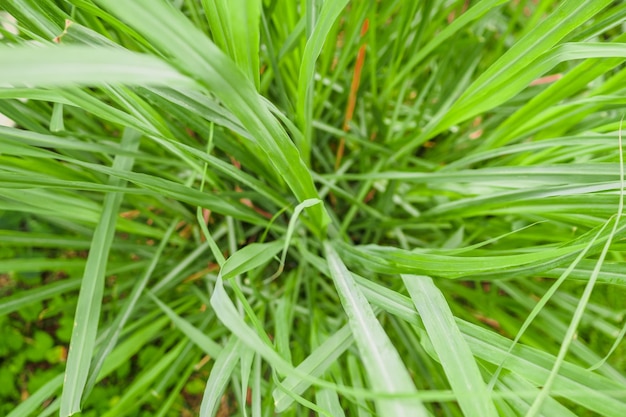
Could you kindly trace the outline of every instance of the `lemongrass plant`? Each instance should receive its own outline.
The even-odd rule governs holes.
[[[625,112],[626,2],[606,0],[428,0],[424,1],[150,0],[7,0],[0,2],[0,113],[6,118],[0,136],[0,414],[11,416],[244,416],[626,416],[625,286],[623,192],[625,188],[620,125]]]

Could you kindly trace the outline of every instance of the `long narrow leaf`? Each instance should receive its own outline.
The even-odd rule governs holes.
[[[454,317],[443,295],[429,276],[402,275],[403,281],[421,317],[429,337],[442,365],[461,408],[466,416],[498,416],[497,411],[491,399],[476,362],[472,353],[455,322]]]
[[[217,356],[208,379],[200,407],[200,411],[199,415],[202,417],[211,417],[215,416],[218,410],[219,401],[226,387],[229,378],[236,366],[240,358],[242,345],[240,341],[236,336],[232,336],[228,342]]]
[[[398,353],[376,318],[370,305],[347,269],[330,243],[326,242],[324,246],[329,268],[346,314],[369,377],[369,381],[373,388],[388,393],[406,394],[416,392],[415,386]],[[405,416],[425,416],[429,414],[418,399],[380,399],[376,401],[379,412],[384,415]]]
[[[242,124],[255,138],[265,154],[299,200],[304,200],[318,197],[311,175],[300,157],[297,149],[277,120],[271,113],[256,91],[254,86],[227,56],[196,28],[177,10],[162,0],[135,0],[122,4],[113,0],[100,0],[96,2],[105,6],[133,26],[158,48],[176,59],[180,66],[180,70],[190,75],[206,85],[212,93],[216,94],[239,119]],[[314,231],[322,236],[329,221],[328,215],[322,205],[310,206],[307,211],[313,223]]]
[[[259,77],[259,31],[261,4],[261,0],[225,0],[211,1],[203,0],[202,4],[209,22],[214,41],[223,51],[227,53],[254,84],[258,90],[260,84]]]
[[[305,136],[301,148],[305,161],[309,159],[309,155],[311,150],[312,130],[314,78],[316,60],[320,54],[332,26],[348,3],[348,0],[324,1],[320,15],[311,35],[307,41],[303,54],[298,80],[298,92],[297,111],[302,127]]]
[[[82,395],[90,370],[100,316],[100,312],[108,254],[112,244],[118,212],[123,197],[122,193],[110,193],[105,198],[101,219],[94,233],[93,241],[86,264],[76,309],[75,320],[68,356],[61,403],[61,416],[65,417],[80,411]],[[137,150],[141,136],[136,132],[128,129],[124,135],[122,143],[124,148],[130,151]],[[129,171],[132,167],[134,158],[126,156],[119,156],[115,161],[113,168],[119,171]],[[112,177],[108,184],[118,186],[124,183],[120,180]]]
[[[77,85],[88,85],[92,86],[114,83],[137,85],[170,86],[175,85],[180,86],[193,87],[195,83],[164,62],[152,56],[140,54],[118,48],[97,48],[82,46],[52,46],[11,48],[0,45],[0,59],[4,63],[0,68],[0,78],[3,86],[11,85],[15,87],[27,86],[52,87],[73,87]]]

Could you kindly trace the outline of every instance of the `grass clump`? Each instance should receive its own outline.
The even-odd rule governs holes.
[[[327,1],[10,0],[3,3],[0,55],[0,112],[13,123],[0,128],[0,330],[0,415],[173,416],[301,416],[550,416],[626,416],[625,289],[622,144],[626,47],[623,31],[626,3],[605,0],[365,2]]]

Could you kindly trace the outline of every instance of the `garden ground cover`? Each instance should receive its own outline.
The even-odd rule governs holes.
[[[228,0],[8,0],[0,4],[0,184],[0,414],[13,417],[34,415],[137,416],[626,416],[626,292],[623,130],[626,45],[624,31],[626,3],[619,1],[448,0],[368,2],[330,1]]]

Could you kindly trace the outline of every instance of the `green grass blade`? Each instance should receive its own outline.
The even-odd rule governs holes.
[[[236,115],[242,124],[255,138],[267,158],[289,186],[296,197],[301,201],[318,197],[311,175],[301,158],[297,149],[277,120],[271,113],[256,91],[254,86],[227,56],[196,28],[178,11],[162,0],[137,0],[123,5],[113,0],[97,0],[102,4],[126,21],[164,53],[176,59],[180,71],[193,77],[204,84],[214,94]],[[313,225],[313,231],[322,236],[330,220],[323,206],[317,205],[306,209]]]
[[[261,2],[257,0],[239,0],[231,1],[225,0],[211,1],[203,0],[202,4],[212,33],[212,38],[216,45],[230,56],[240,69],[254,84],[257,90],[260,86],[259,49],[259,35]]]
[[[540,387],[550,375],[556,357],[534,348],[518,345],[513,350],[513,354],[509,355],[510,340],[501,336],[468,323],[458,324],[475,356],[494,364],[500,364],[506,359],[505,368],[521,376],[535,385]],[[623,399],[624,385],[609,379],[590,372],[583,368],[569,363],[563,363],[560,373],[555,376],[553,394],[562,396],[570,401],[581,405],[602,415],[618,417],[626,413],[626,403]]]
[[[455,322],[454,317],[446,300],[431,278],[426,276],[402,275],[402,279],[421,317],[431,342],[453,390],[457,396],[457,400],[464,414],[470,416],[497,416],[498,414],[484,382],[475,359],[462,334]]]
[[[94,233],[93,242],[86,264],[77,305],[75,317],[75,326],[73,330],[69,349],[61,403],[61,416],[68,416],[80,411],[82,395],[90,371],[92,355],[94,351],[101,306],[105,274],[107,267],[107,259],[113,239],[118,212],[123,196],[120,192],[106,195],[101,219]],[[136,150],[139,145],[140,135],[134,131],[127,130],[122,140],[122,147],[131,151]],[[126,156],[119,156],[115,161],[113,168],[118,171],[127,171],[131,169],[134,159]],[[119,179],[111,178],[108,184],[118,186],[124,184]]]
[[[269,243],[254,243],[247,245],[230,256],[223,265],[221,272],[223,278],[228,279],[259,267],[265,264],[275,257],[278,252],[282,249],[284,245],[282,241],[274,241]]]
[[[136,379],[132,385],[125,391],[123,396],[119,400],[103,417],[109,417],[118,416],[126,413],[136,407],[140,396],[147,391],[148,387],[152,385],[157,378],[167,370],[168,366],[170,366],[182,352],[184,347],[187,342],[183,340],[179,344],[164,355],[150,368]]]
[[[345,325],[331,336],[327,339],[304,360],[296,368],[299,372],[316,377],[321,376],[349,347],[353,341],[352,334],[349,325]],[[275,389],[273,393],[276,411],[281,412],[291,405],[293,401],[291,394],[300,395],[310,386],[309,382],[295,376],[289,376],[283,380],[280,387]]]
[[[218,277],[213,294],[211,298],[211,304],[219,319],[239,340],[261,356],[277,371],[283,374],[308,381],[329,388],[336,388],[335,385],[314,377],[296,369],[282,357],[250,327],[245,322],[228,296],[224,288],[222,278]],[[300,397],[293,395],[297,400],[315,411],[324,412],[313,404]]]
[[[592,3],[581,0],[567,0],[560,3],[557,9],[536,28],[530,31],[511,48],[495,63],[476,80],[464,96],[469,96],[488,85],[493,85],[498,78],[511,77],[522,69],[529,63],[547,51],[581,24],[595,15],[608,5],[611,1],[605,0],[596,1]]]
[[[348,0],[340,0],[334,1],[324,2],[318,19],[312,33],[308,39],[302,57],[298,80],[298,97],[296,109],[297,113],[304,135],[300,148],[305,161],[309,161],[312,137],[314,79],[315,69],[315,65],[330,31],[343,10],[348,3]]]
[[[99,349],[92,364],[91,374],[86,384],[84,395],[88,396],[95,384],[106,358],[114,348],[124,327],[132,315],[145,288],[155,269],[157,264],[160,260],[165,248],[168,243],[178,221],[174,221],[166,231],[161,242],[150,263],[140,279],[136,282],[119,314],[112,324],[107,334],[106,341]]]
[[[194,343],[207,354],[217,358],[221,353],[222,349],[221,346],[206,335],[200,330],[187,321],[182,318],[169,307],[150,292],[147,292],[148,296],[152,299],[179,329],[182,332]]]
[[[240,393],[241,397],[247,399],[250,393],[249,388],[250,375],[252,370],[253,361],[255,357],[259,357],[253,351],[249,349],[244,345],[242,345],[241,350],[239,364],[240,362],[240,370],[239,375],[241,376],[240,387]],[[247,411],[245,408],[242,412],[244,417],[247,417]]]
[[[231,337],[219,354],[215,357],[215,361],[207,382],[201,404],[199,416],[204,417],[214,417],[218,411],[219,403],[230,377],[240,358],[242,347],[240,340],[235,335]]]
[[[543,269],[547,270],[556,267],[560,260],[575,256],[584,246],[577,244],[568,247],[556,248],[548,248],[544,251],[538,252],[485,257],[479,256],[452,256],[433,253],[422,253],[393,248],[371,246],[366,248],[350,248],[341,246],[342,251],[348,260],[353,260],[373,270],[385,273],[412,274],[419,273],[424,274],[429,272],[434,275],[449,278],[458,278],[463,276],[493,273],[501,274],[511,271],[530,271],[538,265]]]
[[[491,109],[512,98],[525,88],[534,80],[539,78],[559,64],[565,61],[585,59],[614,58],[626,58],[626,44],[608,43],[568,43],[557,46],[530,64],[520,73],[512,79],[504,77],[501,82],[492,81],[489,86],[484,88],[474,96],[456,104],[451,111],[456,111],[463,114],[463,120]]]
[[[316,401],[319,407],[323,409],[328,410],[333,417],[345,417],[345,414],[341,406],[337,393],[329,389],[323,389],[316,392]]]
[[[6,315],[26,306],[55,296],[61,294],[78,289],[80,286],[80,280],[76,279],[72,279],[51,284],[43,288],[38,288],[8,297],[3,297],[2,303],[0,301],[0,316]]]
[[[539,386],[545,382],[554,363],[555,357],[541,350],[517,344],[510,353],[511,342],[508,338],[458,318],[457,324],[472,352],[475,357],[495,365],[505,364],[504,368],[518,375],[535,386]],[[579,366],[564,362],[562,371],[555,379],[555,396],[559,392],[564,398],[604,415],[618,416],[626,411],[626,403],[620,399],[620,393],[624,391],[624,384],[590,372]],[[419,326],[422,320],[408,298],[383,286],[363,280],[364,292],[373,303],[408,322]],[[529,398],[534,399],[535,394]]]
[[[622,133],[622,123],[621,121],[618,136],[619,141],[620,171],[620,195],[618,209],[614,221],[613,227],[596,263],[596,265],[589,279],[575,311],[558,354],[548,378],[543,386],[541,391],[533,403],[531,409],[527,412],[527,417],[535,417],[540,413],[543,404],[550,393],[560,369],[565,360],[565,357],[579,327],[585,310],[589,302],[590,298],[603,264],[617,231],[620,219],[622,217],[624,208],[624,189],[626,184],[624,177],[624,163],[621,131]]]
[[[328,265],[358,347],[368,374],[370,384],[374,389],[387,393],[400,393],[405,394],[417,392],[406,368],[396,350],[376,318],[370,305],[347,269],[330,243],[326,242],[325,249]],[[387,415],[402,416],[415,416],[428,415],[427,411],[419,400],[407,399],[380,399],[376,401],[379,413]]]
[[[539,314],[563,282],[569,277],[571,273],[586,255],[589,248],[605,229],[602,227],[590,242],[588,246],[582,250],[575,260],[569,265],[552,285],[548,291],[544,294],[523,323],[516,335],[511,344],[510,351],[516,345],[524,333],[528,328],[532,322]],[[497,379],[504,364],[500,364],[494,373],[490,385],[492,386]]]
[[[42,403],[56,393],[63,384],[64,376],[61,374],[51,379],[35,393],[12,410],[6,417],[22,417],[31,415],[40,405]]]
[[[271,277],[273,278],[277,277],[283,271],[287,254],[288,249],[296,229],[297,222],[300,215],[305,208],[310,207],[317,204],[323,204],[322,200],[316,199],[309,199],[304,201],[297,205],[291,218],[288,225],[283,248],[280,260],[280,265],[278,271]]]
[[[474,5],[468,10],[456,19],[433,38],[415,55],[411,57],[408,62],[403,63],[403,67],[399,70],[394,79],[390,80],[387,88],[391,89],[397,85],[399,81],[403,80],[430,54],[443,44],[455,34],[473,21],[480,18],[493,9],[506,2],[506,0],[484,0]]]
[[[93,164],[82,163],[78,163],[94,171],[104,173],[136,184],[143,188],[145,188],[174,199],[209,208],[219,213],[227,214],[239,219],[253,223],[263,223],[259,216],[252,210],[246,207],[239,202],[228,201],[226,198],[220,198],[214,195],[208,193],[204,193],[181,184],[158,177],[145,174],[130,172],[124,172]]]
[[[211,298],[211,303],[218,317],[226,326],[231,331],[244,343],[260,354],[267,360],[280,372],[287,373],[291,373],[292,367],[281,357],[257,334],[251,328],[245,324],[225,290],[220,276],[216,284],[215,289]]]
[[[448,126],[468,118],[477,113],[467,111],[466,103],[479,97],[489,102],[488,97],[483,94],[485,89],[497,85],[506,85],[506,80],[513,81],[536,59],[547,52],[570,33],[611,3],[609,0],[601,0],[590,2],[583,0],[567,0],[560,2],[559,7],[534,29],[530,31],[504,54],[487,70],[476,79],[441,122],[440,126]]]
[[[12,48],[0,45],[0,58],[4,63],[0,68],[0,77],[5,85],[12,85],[16,87],[28,85],[42,87],[74,87],[78,85],[96,86],[114,83],[136,85],[170,86],[193,87],[195,83],[158,58],[148,55],[140,54],[118,48],[97,48],[82,46],[62,46],[24,47]]]

